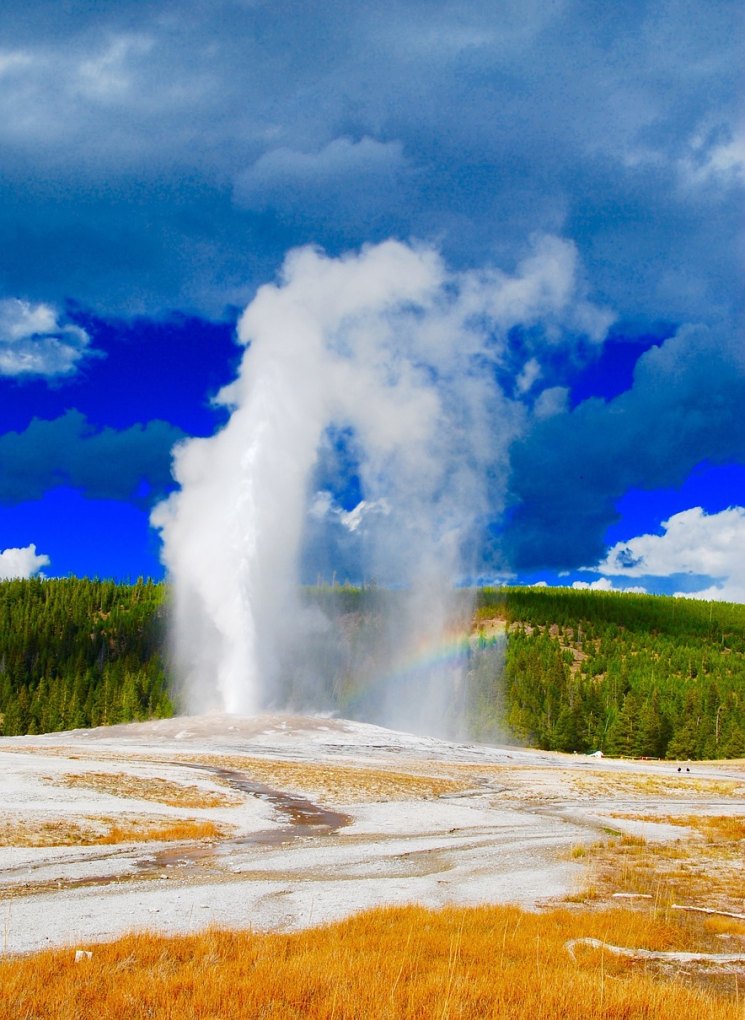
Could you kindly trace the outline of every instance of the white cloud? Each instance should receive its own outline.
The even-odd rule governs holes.
[[[688,153],[678,164],[684,183],[693,186],[714,183],[725,184],[737,182],[745,184],[745,125],[738,127],[726,125],[699,131],[691,140]]]
[[[545,389],[539,395],[535,402],[533,409],[534,416],[538,419],[543,419],[566,412],[568,408],[569,389],[567,387],[557,386]]]
[[[376,500],[362,500],[350,511],[342,511],[339,516],[342,524],[348,531],[353,532],[357,531],[363,522],[365,517],[369,515],[377,515],[388,516],[390,513],[390,506],[387,500],[383,498]]]
[[[61,323],[55,309],[45,304],[34,304],[14,298],[0,299],[0,376],[44,376],[49,377],[69,375],[75,372],[82,357],[88,353],[89,336],[84,329],[74,325]]]
[[[135,85],[136,79],[129,59],[147,55],[153,46],[153,40],[147,36],[129,35],[119,35],[111,38],[103,50],[95,55],[82,61],[78,68],[78,79],[80,91],[84,96],[101,101],[118,100],[125,97]]]
[[[536,381],[540,378],[542,371],[540,364],[535,357],[528,359],[516,380],[517,393],[524,394],[530,391]]]
[[[35,543],[22,548],[9,548],[0,552],[0,580],[5,580],[21,578],[26,579],[38,574],[41,568],[49,564],[50,560],[46,554],[37,554]]]
[[[648,575],[662,577],[686,573],[706,576],[716,583],[694,593],[675,593],[693,597],[745,602],[745,507],[737,506],[709,515],[699,506],[677,513],[662,523],[663,535],[645,534],[614,545],[596,569],[610,575],[636,577]]]
[[[6,76],[22,69],[29,67],[33,62],[33,58],[27,53],[21,50],[0,51],[0,76]]]
[[[576,590],[609,591],[620,591],[628,593],[646,594],[647,590],[641,586],[617,587],[608,577],[601,577],[592,582],[586,582],[578,580],[573,582],[572,588]]]
[[[554,342],[563,340],[567,330],[581,334],[597,343],[602,342],[616,317],[611,309],[590,302],[577,247],[571,240],[548,234],[536,234],[531,239],[530,251],[518,264],[511,276],[496,268],[464,273],[463,299],[472,303],[475,311],[486,307],[489,315],[505,329],[517,323],[527,326],[541,324],[547,340]]]
[[[89,173],[94,164],[113,153],[118,168],[127,157],[124,140],[131,150],[130,160],[141,153],[140,137],[149,111],[174,99],[174,87],[151,52],[156,47],[156,39],[146,34],[104,31],[83,32],[78,36],[0,51],[0,75],[4,86],[0,100],[0,136],[13,148],[30,146],[39,159],[42,151],[50,161],[43,166],[46,173],[58,161],[80,160],[80,148],[87,150],[83,160],[84,174]],[[111,108],[121,111],[125,119],[111,117]],[[150,134],[151,147],[158,144],[157,131]],[[135,129],[133,115],[136,111],[140,118]]]

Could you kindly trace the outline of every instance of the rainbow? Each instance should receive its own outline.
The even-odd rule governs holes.
[[[450,630],[438,636],[436,640],[421,640],[402,658],[398,661],[385,678],[403,683],[438,672],[459,668],[475,650],[497,643],[499,637],[492,635],[487,637],[465,629]]]

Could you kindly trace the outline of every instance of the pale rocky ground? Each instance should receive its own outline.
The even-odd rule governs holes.
[[[250,719],[204,716],[40,736],[0,739],[0,937],[3,952],[24,952],[57,945],[83,946],[140,928],[183,933],[210,925],[289,930],[336,919],[370,906],[416,902],[431,906],[448,904],[515,903],[532,908],[560,901],[587,881],[586,864],[575,848],[596,842],[607,829],[662,841],[679,839],[686,830],[668,823],[670,815],[745,815],[745,769],[741,763],[693,764],[661,762],[625,762],[512,748],[454,744],[345,720],[274,715]],[[70,836],[73,823],[91,840],[117,825],[124,829],[180,821],[214,821],[222,832],[208,840],[39,845]]]

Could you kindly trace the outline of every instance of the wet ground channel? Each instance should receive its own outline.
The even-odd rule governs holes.
[[[135,852],[141,854],[134,862],[135,870],[112,875],[89,875],[77,877],[47,879],[34,881],[33,873],[37,868],[31,867],[28,881],[21,884],[4,886],[2,896],[8,898],[66,889],[76,889],[114,885],[145,879],[172,878],[188,879],[198,868],[203,877],[205,871],[212,871],[212,881],[227,873],[223,863],[232,853],[254,846],[279,847],[305,838],[329,836],[352,822],[351,816],[325,808],[301,796],[278,790],[250,779],[239,771],[194,763],[170,762],[180,767],[210,773],[235,790],[263,800],[270,804],[287,823],[279,827],[217,840],[179,843],[151,852],[141,846]],[[110,847],[100,857],[131,859],[132,848]]]
[[[277,828],[263,830],[210,843],[182,844],[156,852],[137,862],[139,874],[208,863],[229,856],[233,851],[252,846],[277,847],[304,838],[330,835],[352,822],[350,816],[320,806],[304,797],[276,789],[248,778],[241,772],[220,767],[189,763],[172,762],[182,767],[210,773],[233,789],[258,798],[270,804],[289,823]]]

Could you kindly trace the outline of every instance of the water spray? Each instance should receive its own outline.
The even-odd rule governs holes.
[[[586,320],[599,311],[577,298],[576,257],[572,244],[550,237],[539,241],[513,277],[492,269],[451,274],[434,248],[391,241],[334,259],[310,247],[289,253],[277,282],[261,287],[239,322],[238,339],[246,348],[237,379],[216,398],[231,412],[227,424],[211,438],[186,440],[174,452],[174,476],[180,488],[155,509],[152,519],[163,537],[163,558],[172,585],[174,662],[186,707],[193,713],[213,709],[243,714],[281,705],[288,690],[310,692],[318,680],[307,648],[344,642],[331,617],[301,599],[301,561],[314,540],[350,550],[361,574],[398,593],[394,611],[378,621],[377,657],[367,663],[365,682],[379,688],[370,701],[379,722],[432,732],[460,733],[457,705],[465,658],[457,656],[414,676],[404,664],[469,625],[471,607],[459,586],[475,573],[485,524],[503,509],[508,446],[524,425],[526,406],[498,385],[498,371],[512,325],[581,314]],[[338,494],[316,487],[332,433],[346,435],[362,497],[353,508],[338,503]],[[287,681],[299,663],[306,672],[302,685]]]

